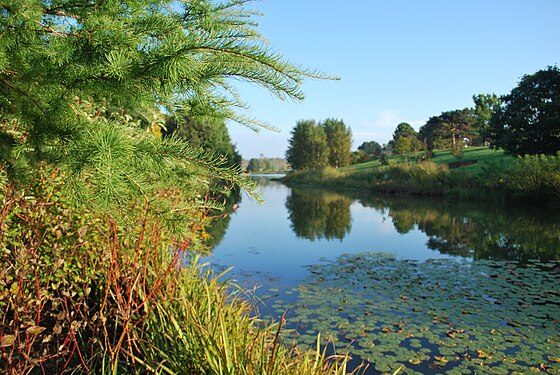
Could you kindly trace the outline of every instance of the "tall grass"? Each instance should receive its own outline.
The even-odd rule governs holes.
[[[232,293],[233,284],[221,281],[188,253],[190,240],[180,242],[168,237],[158,221],[143,211],[135,225],[121,226],[108,216],[99,217],[86,209],[76,210],[67,206],[57,187],[65,180],[55,172],[39,175],[27,189],[20,190],[10,185],[0,193],[0,372],[10,375],[36,373],[52,374],[71,373],[120,374],[346,374],[346,356],[327,356],[325,349],[318,344],[315,350],[303,351],[282,341],[280,333],[284,321],[268,324],[256,318],[243,290]],[[203,228],[202,212],[196,219],[189,222],[193,239]]]

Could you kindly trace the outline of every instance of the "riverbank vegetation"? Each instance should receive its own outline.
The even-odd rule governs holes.
[[[167,134],[173,124],[197,124],[205,133],[206,125],[222,128],[225,120],[232,119],[251,127],[267,126],[242,115],[245,105],[232,89],[231,80],[245,80],[267,89],[280,98],[302,99],[301,84],[306,77],[326,77],[290,64],[268,48],[258,31],[245,1],[202,1],[177,3],[172,1],[31,1],[7,0],[0,5],[0,313],[0,372],[7,374],[48,373],[117,373],[208,374],[222,373],[273,374],[344,374],[346,358],[330,356],[318,346],[313,351],[300,351],[278,338],[283,321],[271,325],[259,320],[239,289],[229,282],[218,282],[212,273],[196,261],[195,251],[203,250],[210,222],[223,211],[223,200],[232,190],[242,187],[259,199],[253,183],[228,155],[213,153],[218,146],[227,146],[228,139],[215,139],[214,147],[202,139],[192,144],[184,138],[194,134]]]
[[[86,210],[71,210],[59,191],[64,179],[54,171],[41,171],[33,180],[24,197],[11,189],[4,195],[1,220],[3,250],[0,257],[3,266],[0,281],[0,310],[2,314],[1,367],[6,374],[79,372],[88,373],[111,373],[214,374],[218,373],[299,374],[345,373],[341,362],[326,362],[326,353],[319,348],[314,351],[300,351],[280,341],[278,335],[282,322],[268,324],[258,319],[242,290],[235,289],[233,284],[220,282],[187,251],[191,241],[174,242],[166,233],[161,221],[150,219],[146,212],[137,224],[121,225],[109,216]],[[194,236],[199,228],[191,228]]]
[[[433,158],[427,161],[417,161],[413,154],[387,156],[385,164],[381,159],[353,165],[345,168],[325,168],[317,170],[294,171],[282,179],[287,185],[308,185],[328,187],[338,189],[345,189],[396,194],[441,195],[471,199],[517,199],[530,200],[553,204],[560,204],[560,156],[550,156],[538,155],[515,158],[506,154],[500,150],[493,150],[486,147],[474,147],[464,149],[462,159],[458,161],[450,150],[444,151],[435,150]]]

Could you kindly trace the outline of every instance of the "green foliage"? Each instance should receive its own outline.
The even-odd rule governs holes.
[[[334,119],[328,119],[320,124],[324,129],[327,141],[328,155],[328,165],[337,168],[349,165],[351,161],[351,155],[350,151],[352,143],[352,134],[350,128],[347,127],[342,120]]]
[[[528,155],[517,159],[507,177],[507,187],[517,195],[528,199],[542,201],[553,204],[560,202],[560,152],[557,156],[537,155]]]
[[[288,148],[286,152],[286,160],[290,163],[293,170],[310,169],[315,169],[324,167],[328,165],[336,168],[349,165],[352,157],[350,150],[352,141],[351,129],[346,126],[342,120],[328,119],[323,122],[316,123],[314,120],[301,120],[297,122],[296,127],[292,130]]]
[[[474,128],[478,134],[478,136],[474,138],[472,146],[483,146],[487,141],[489,134],[489,129],[490,121],[494,113],[499,110],[502,104],[502,100],[495,94],[481,94],[472,96],[475,106],[474,111],[475,117],[475,121],[473,125]]]
[[[286,159],[294,170],[320,168],[326,166],[328,162],[328,152],[326,135],[323,128],[313,120],[299,120],[292,131],[288,149],[286,152]]]
[[[241,157],[232,142],[225,121],[214,118],[193,120],[185,116],[178,125],[174,117],[168,117],[165,123],[164,135],[174,135],[188,142],[192,147],[201,149],[210,154],[226,157],[228,166],[241,166]]]
[[[397,153],[402,154],[411,152],[416,150],[420,148],[420,143],[417,138],[418,134],[410,124],[403,122],[398,125],[395,130],[392,138],[389,142],[390,145]]]
[[[239,177],[240,171],[215,165],[216,159],[192,149],[177,139],[152,140],[145,133],[146,121],[130,121],[136,114],[156,111],[161,108],[170,114],[179,111],[193,119],[205,118],[232,119],[252,127],[267,126],[240,114],[246,106],[232,88],[232,81],[239,80],[254,83],[281,98],[302,99],[301,85],[303,78],[319,76],[287,62],[266,45],[257,29],[246,0],[217,2],[208,0],[177,3],[165,0],[120,2],[110,1],[93,4],[89,1],[54,2],[7,0],[0,5],[0,139],[0,167],[12,181],[23,183],[31,170],[43,161],[57,165],[66,171],[76,192],[69,195],[87,200],[113,214],[126,213],[131,203],[142,200],[154,206],[154,210],[167,211],[156,204],[157,191],[163,187],[181,189],[184,180],[188,184],[217,173],[231,185],[240,184],[252,190],[249,181]]]
[[[370,155],[374,157],[380,157],[380,156],[382,152],[383,148],[378,142],[374,141],[367,141],[362,143],[358,148],[359,151],[363,151],[364,152],[368,155]]]
[[[516,88],[512,90],[510,94],[502,97],[503,104],[491,119],[489,133],[492,147],[500,147],[513,155],[540,154],[555,155],[560,149],[560,69],[556,66],[550,66],[531,75],[524,76]]]
[[[426,124],[421,127],[419,131],[419,135],[428,150],[432,150],[436,148],[441,149],[452,149],[456,145],[458,140],[467,139],[469,144],[473,144],[473,139],[477,138],[477,133],[473,128],[473,124],[475,120],[474,111],[468,108],[460,110],[447,111],[438,116],[431,117]]]

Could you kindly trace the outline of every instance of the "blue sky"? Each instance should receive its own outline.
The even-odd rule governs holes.
[[[229,124],[231,138],[244,158],[284,156],[291,130],[299,119],[323,120],[327,118],[341,118],[352,130],[354,140],[353,151],[363,142],[373,140],[383,143],[389,141],[398,122],[407,122],[417,129],[431,117],[444,111],[472,107],[472,95],[482,93],[508,94],[524,74],[531,74],[550,65],[560,65],[560,0],[352,0],[345,2],[330,0],[266,0],[253,3],[251,7],[265,14],[257,19],[261,33],[271,41],[271,47],[293,63],[341,77],[340,81],[308,80],[302,85],[307,98],[302,102],[280,101],[263,89],[243,84],[239,86],[242,96],[250,105],[250,115],[278,128],[279,132],[264,130],[257,133],[238,124]]]

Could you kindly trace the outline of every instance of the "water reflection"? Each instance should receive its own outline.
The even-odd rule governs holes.
[[[499,259],[525,262],[530,259],[549,260],[560,258],[560,220],[555,211],[543,207],[537,210],[527,207],[506,206],[486,203],[456,202],[439,199],[425,199],[398,197],[364,197],[359,200],[365,206],[386,211],[391,218],[395,228],[401,234],[416,228],[428,235],[427,247],[446,254],[477,259]]]
[[[337,239],[342,240],[351,230],[351,219],[350,206],[353,202],[352,198],[340,194],[314,189],[302,189],[294,188],[286,200],[286,206],[291,224],[291,228],[297,237],[312,240],[324,238],[328,240]]]
[[[365,196],[355,193],[344,194],[309,188],[293,188],[285,201],[292,230],[297,237],[312,240],[320,239],[341,240],[352,231],[352,216],[350,207],[356,199],[362,206],[372,208],[390,218],[395,230],[400,234],[406,234],[414,230],[419,230],[428,236],[427,247],[445,254],[476,259],[499,259],[525,262],[530,259],[547,260],[560,258],[560,220],[554,211],[541,208],[536,212],[527,207],[515,207],[492,204],[485,202],[458,202],[441,199],[410,197],[378,196]]]

